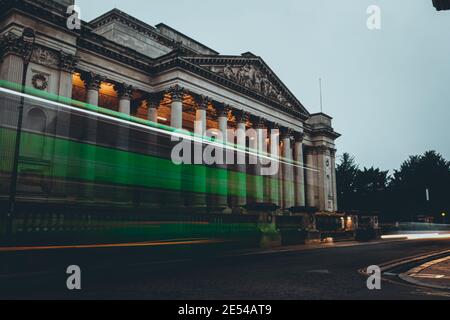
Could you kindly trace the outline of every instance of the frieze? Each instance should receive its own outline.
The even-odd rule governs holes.
[[[45,66],[54,68],[58,68],[59,66],[60,61],[59,56],[57,53],[47,49],[40,46],[38,46],[34,48],[33,53],[31,59],[31,61],[37,64]]]

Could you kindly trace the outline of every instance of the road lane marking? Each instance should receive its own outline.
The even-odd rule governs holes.
[[[445,275],[427,274],[411,274],[408,276],[415,278],[432,279],[443,279],[447,277]]]
[[[194,239],[196,240],[176,241],[169,241],[143,242],[129,243],[107,244],[78,245],[54,246],[33,246],[11,247],[0,247],[0,252],[13,252],[36,251],[58,250],[67,249],[85,249],[108,248],[115,248],[138,247],[151,247],[162,246],[181,245],[202,244],[206,244],[221,243],[225,241],[221,240],[201,239]]]

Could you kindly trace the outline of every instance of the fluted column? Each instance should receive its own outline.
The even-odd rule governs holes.
[[[333,187],[332,194],[334,202],[334,206],[333,210],[336,211],[338,210],[337,193],[337,189],[336,170],[336,149],[332,149],[331,152],[331,162],[332,182],[332,189]]]
[[[288,209],[293,207],[295,203],[295,200],[293,186],[293,172],[294,174],[292,162],[293,157],[291,145],[292,131],[288,129],[285,129],[282,136],[283,146],[283,162],[284,160],[283,169],[283,205],[284,209]]]
[[[294,154],[296,166],[295,167],[295,207],[302,207],[306,206],[305,195],[305,175],[303,149],[303,141],[304,137],[303,133],[295,133],[295,147]]]
[[[60,70],[60,77],[58,93],[58,100],[65,104],[69,103],[68,100],[72,98],[72,76],[78,60],[74,55],[61,51],[59,64]],[[67,177],[73,173],[69,171],[74,167],[69,165],[71,160],[64,144],[55,144],[55,154],[60,154],[65,156],[59,157],[58,165],[60,169],[60,177],[59,181],[55,183],[54,189],[63,195],[72,194],[76,192],[75,190],[69,191],[73,184],[68,184]],[[70,136],[71,111],[64,108],[58,108],[56,117],[55,118],[55,128],[57,136],[67,137]]]
[[[60,64],[59,62],[60,70],[59,93],[59,97],[63,97],[70,98],[72,97],[72,79],[74,70],[78,62],[78,58],[71,54],[61,51],[60,54]]]
[[[207,168],[203,160],[204,144],[195,141],[194,146],[194,160],[195,162],[193,178],[193,187],[195,191],[191,203],[196,207],[204,208],[208,204],[206,203],[207,193]],[[202,138],[205,134],[207,129],[207,117],[206,119],[209,101],[210,101],[208,97],[201,96],[198,100],[196,108],[195,123],[194,133],[198,138]]]
[[[237,146],[242,151],[237,153],[237,169],[238,173],[237,178],[236,185],[238,193],[237,202],[237,207],[244,207],[247,203],[247,176],[246,155],[245,151],[246,147],[246,124],[248,120],[248,114],[243,111],[239,111],[237,114],[237,128],[236,132],[237,140]]]
[[[222,135],[222,139],[224,143],[228,143],[228,115],[230,111],[230,107],[226,105],[221,106],[217,107],[218,121],[219,130],[220,130]]]
[[[174,128],[178,129],[182,129],[183,125],[183,104],[184,90],[181,86],[176,85],[168,90],[170,91],[172,97],[171,110],[171,126]]]
[[[196,108],[195,124],[194,133],[200,136],[204,136],[207,129],[206,130],[207,125],[206,123],[207,119],[206,119],[209,100],[209,98],[202,96],[200,98]]]
[[[148,120],[155,123],[158,123],[158,111],[160,103],[160,96],[156,94],[153,94],[148,97],[146,101],[147,102],[148,112]]]
[[[86,102],[94,106],[98,106],[99,100],[99,91],[101,84],[105,79],[103,76],[96,74],[92,72],[88,72],[86,73],[82,73],[82,79],[85,83],[86,88],[87,92],[87,98]]]
[[[132,86],[125,83],[114,85],[114,88],[117,93],[119,100],[119,107],[118,111],[126,115],[130,115],[131,101],[133,90]],[[130,126],[124,123],[118,125],[118,136],[116,142],[116,146],[121,150],[130,150]],[[134,195],[140,192],[137,190],[133,190],[132,188],[124,190],[117,189],[116,194],[116,201],[119,201],[123,203],[134,202],[136,198]],[[128,177],[133,176],[128,172],[134,164],[131,162],[129,153],[118,154],[119,157],[118,162],[124,170],[124,174]],[[137,181],[129,180],[128,182],[133,185],[137,184]]]
[[[20,37],[10,31],[9,33],[5,34],[0,37],[0,47],[1,45],[0,54],[1,67],[0,70],[0,79],[19,84],[23,83],[22,82],[22,77],[24,65],[24,57],[30,54],[32,49],[30,45]]]
[[[118,94],[119,100],[119,112],[123,113],[127,115],[130,115],[131,105],[131,101],[133,93],[133,87],[130,85],[123,83],[124,84],[117,85],[114,87]]]
[[[96,148],[88,147],[92,144],[96,144],[97,140],[97,117],[89,114],[84,121],[86,130],[86,138],[89,144],[82,144],[83,146],[81,158],[86,162],[81,167],[85,169],[84,175],[89,182],[84,185],[84,197],[91,200],[95,200],[95,192],[94,185],[96,177]],[[98,106],[99,100],[99,91],[101,84],[106,78],[102,76],[91,72],[85,72],[81,74],[87,90],[87,103],[93,106]]]
[[[314,148],[310,147],[306,149],[306,187],[305,191],[306,195],[306,205],[310,207],[318,207],[318,194],[317,189],[318,185],[317,180],[318,175],[317,171],[316,154]]]
[[[256,165],[254,165],[253,187],[254,193],[254,198],[256,203],[261,203],[265,202],[264,193],[264,178],[261,173],[261,167],[262,159],[258,157]],[[266,144],[266,127],[265,129],[266,120],[262,118],[255,119],[256,126],[255,124],[256,133],[256,147],[258,155],[264,155],[266,150],[265,146]]]
[[[161,198],[162,204],[164,207],[171,208],[179,208],[185,205],[189,205],[193,202],[190,195],[195,191],[191,181],[188,177],[192,175],[192,165],[186,165],[182,166],[172,165],[170,169],[170,174],[169,179],[173,194],[169,195],[164,193]],[[171,127],[181,130],[183,129],[183,99],[186,91],[178,85],[173,86],[166,91],[171,95],[172,102],[171,103],[171,110],[170,123]],[[171,141],[172,148],[179,143],[178,141]]]
[[[228,149],[224,148],[223,153],[224,163],[217,166],[218,169],[215,178],[215,194],[217,195],[215,198],[217,208],[228,208],[228,170],[226,163],[226,158],[227,150]],[[224,145],[228,144],[228,115],[230,111],[230,107],[226,105],[217,105],[216,107],[218,118],[218,127],[222,137],[222,141]]]
[[[269,182],[270,202],[276,205],[280,206],[280,177],[281,165],[278,165],[278,171],[273,174],[274,175],[269,176]],[[271,123],[270,126],[271,131],[270,140],[270,152],[273,159],[272,161],[279,161],[280,155],[280,150],[279,143],[280,145],[279,127],[277,124]],[[277,132],[277,134],[274,133]]]

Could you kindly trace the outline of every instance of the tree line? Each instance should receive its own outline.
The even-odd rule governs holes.
[[[444,159],[442,155],[434,151],[429,151],[421,155],[411,156],[401,164],[400,168],[392,173],[373,167],[360,169],[353,156],[345,152],[341,157],[336,169],[338,201],[340,211],[354,211],[364,214],[377,214],[384,220],[416,221],[418,216],[432,216],[438,222],[444,212],[448,215],[450,207],[450,162]]]

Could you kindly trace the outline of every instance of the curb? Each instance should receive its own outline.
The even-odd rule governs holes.
[[[407,264],[416,262],[420,263],[421,260],[431,259],[434,257],[439,257],[443,255],[450,255],[450,250],[440,250],[427,254],[423,254],[395,260],[381,264],[380,263],[380,268],[383,275],[392,269]],[[403,281],[398,281],[391,279],[382,276],[382,280],[399,285],[414,287],[427,287],[420,283],[416,282],[413,278],[414,282],[405,280],[400,276],[403,274],[397,276]],[[366,268],[358,269],[358,273],[366,277],[368,276]],[[434,288],[436,289],[447,290],[447,288]]]
[[[449,290],[450,292],[450,286],[445,286],[432,284],[418,280],[412,277],[412,275],[417,274],[426,269],[432,266],[448,260],[450,260],[450,256],[443,258],[428,262],[428,263],[423,264],[420,266],[412,269],[405,273],[399,274],[399,278],[409,283],[423,287],[427,287],[437,289]]]
[[[380,265],[381,269],[383,273],[391,269],[407,264],[417,262],[435,257],[436,256],[437,257],[443,255],[450,255],[450,250],[439,250],[441,251],[436,251],[428,254],[422,255],[413,256],[408,258],[400,259],[391,261]]]

